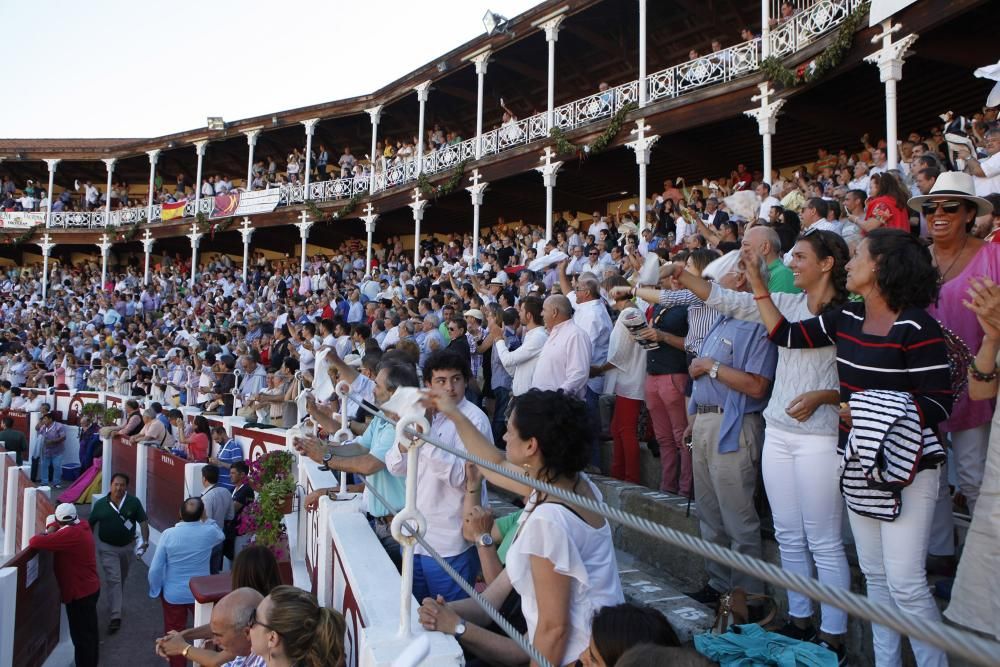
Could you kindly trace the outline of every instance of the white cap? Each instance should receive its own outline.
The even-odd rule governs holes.
[[[68,523],[75,524],[79,522],[76,507],[70,503],[62,503],[56,508],[54,516],[57,521],[61,523]]]

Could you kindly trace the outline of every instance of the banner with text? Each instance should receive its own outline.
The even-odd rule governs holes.
[[[249,215],[272,212],[278,206],[280,195],[278,187],[267,190],[244,192],[234,192],[215,196],[211,218],[220,218]]]
[[[45,224],[46,213],[22,212],[2,212],[0,215],[0,222],[4,228],[11,228],[26,229],[31,227]]]

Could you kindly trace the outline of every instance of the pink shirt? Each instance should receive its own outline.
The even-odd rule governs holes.
[[[591,364],[592,346],[587,334],[570,319],[552,328],[536,362],[532,380],[533,387],[543,390],[564,390],[567,394],[580,398],[584,398]]]
[[[987,276],[1000,284],[1000,244],[985,243],[961,273],[942,285],[937,303],[930,306],[927,311],[943,325],[964,340],[974,355],[979,351],[983,337],[983,332],[974,313],[961,304],[966,297],[970,278]],[[994,409],[994,400],[972,401],[965,391],[954,405],[949,419],[941,424],[942,431],[950,433],[970,429],[991,421]]]

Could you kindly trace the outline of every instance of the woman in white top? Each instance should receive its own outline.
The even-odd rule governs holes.
[[[843,503],[839,488],[838,424],[839,384],[834,347],[793,350],[780,346],[772,397],[763,415],[767,423],[762,456],[763,479],[772,510],[775,531],[784,570],[811,577],[814,562],[820,582],[848,590],[851,582],[841,535]],[[799,294],[772,293],[770,299],[789,321],[805,320],[847,301],[846,272],[849,250],[843,239],[834,232],[818,231],[802,236],[793,247],[791,267]],[[753,294],[734,292],[708,282],[675,264],[660,270],[673,273],[679,282],[710,306],[723,314],[750,321],[761,321]],[[780,632],[806,641],[817,636],[811,624],[812,604],[807,597],[788,591],[790,621]],[[824,603],[819,638],[837,652],[847,628],[847,613]]]
[[[488,480],[521,496],[530,496],[519,522],[516,536],[507,554],[506,569],[486,590],[487,599],[499,606],[513,588],[521,597],[521,607],[533,647],[554,665],[572,665],[589,644],[592,614],[602,607],[622,603],[623,597],[609,523],[600,516],[565,504],[491,471],[480,469]],[[507,424],[506,451],[496,449],[442,392],[428,391],[426,405],[450,418],[469,453],[557,487],[596,500],[600,498],[599,491],[582,472],[588,461],[589,447],[583,446],[592,436],[584,402],[560,392],[532,389],[517,399]],[[427,598],[420,614],[426,628],[436,630],[443,606]],[[472,608],[458,603],[443,607],[445,615],[455,612],[464,617]]]

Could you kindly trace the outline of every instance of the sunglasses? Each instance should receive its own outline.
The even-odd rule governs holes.
[[[936,213],[940,210],[947,214],[952,214],[957,212],[960,208],[961,202],[955,201],[947,201],[943,202],[925,202],[921,205],[921,209],[924,215],[931,215]]]
[[[264,623],[259,621],[257,617],[257,609],[255,608],[251,613],[248,622],[247,627],[252,628],[259,625],[268,629],[275,632],[278,632],[268,625]]]

